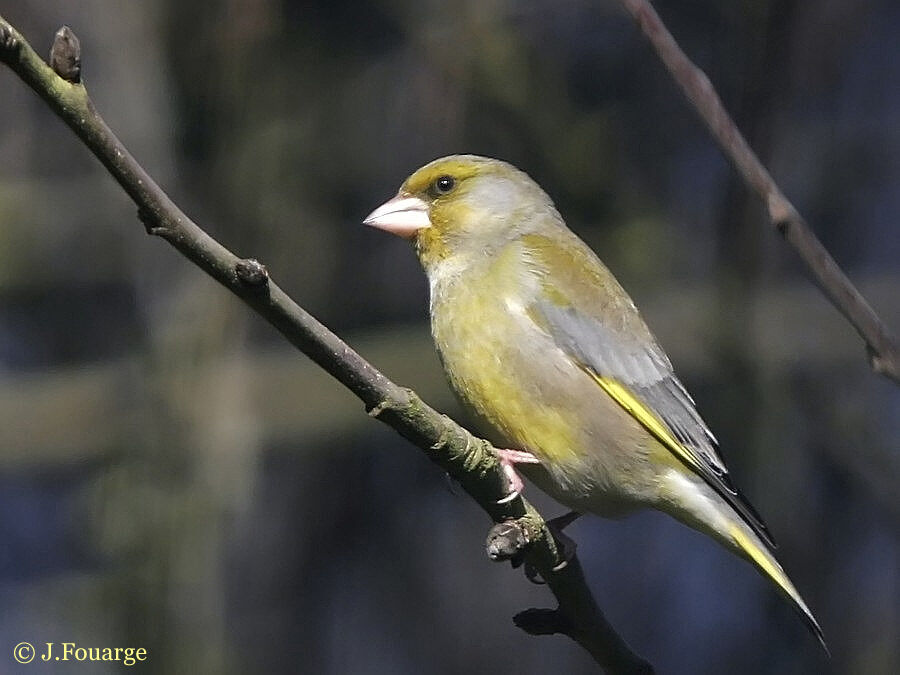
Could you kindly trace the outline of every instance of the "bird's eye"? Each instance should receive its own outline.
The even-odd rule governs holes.
[[[444,175],[436,179],[433,185],[435,193],[439,195],[444,195],[450,192],[456,186],[456,181],[452,176]]]

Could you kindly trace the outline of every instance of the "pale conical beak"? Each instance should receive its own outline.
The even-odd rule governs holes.
[[[412,238],[419,230],[432,226],[428,214],[428,205],[421,198],[398,195],[377,208],[367,216],[363,223],[392,233],[404,238]]]

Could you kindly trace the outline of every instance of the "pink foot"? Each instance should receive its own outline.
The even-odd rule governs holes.
[[[516,471],[514,465],[518,463],[529,463],[536,464],[541,462],[531,452],[508,449],[495,449],[494,452],[500,461],[501,465],[510,485],[510,492],[496,503],[501,504],[510,502],[518,496],[524,488],[524,484],[522,479]]]

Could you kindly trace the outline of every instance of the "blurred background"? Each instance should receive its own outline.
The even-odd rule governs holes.
[[[438,156],[464,151],[501,157],[527,171],[551,194],[570,226],[594,248],[629,289],[718,437],[735,479],[770,524],[785,567],[821,621],[834,657],[829,661],[789,607],[750,566],[663,515],[640,514],[618,522],[585,517],[570,528],[597,599],[621,634],[662,673],[900,673],[900,388],[870,372],[858,336],[815,288],[722,156],[617,2],[474,0],[452,2],[232,0],[219,2],[75,0],[20,0],[0,10],[45,55],[57,27],[68,23],[81,39],[84,79],[98,108],[136,157],[190,215],[236,254],[260,258],[283,288],[393,379],[463,422],[441,374],[427,331],[425,281],[408,243],[359,225],[416,167]],[[488,519],[420,452],[366,415],[360,403],[285,343],[275,331],[160,240],[145,235],[133,205],[70,131],[6,68],[0,72],[0,672],[64,672],[60,664],[16,666],[10,653],[17,642],[146,647],[150,656],[140,670],[164,673],[593,673],[588,655],[565,637],[528,638],[510,620],[520,609],[553,605],[549,592],[483,555]],[[900,6],[892,0],[660,0],[655,6],[687,52],[706,72],[774,176],[889,326],[900,330]],[[550,517],[563,511],[531,488],[526,494]]]

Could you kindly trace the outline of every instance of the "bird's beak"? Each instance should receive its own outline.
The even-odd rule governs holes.
[[[377,208],[367,216],[363,223],[392,233],[404,238],[411,239],[419,230],[432,226],[428,213],[428,205],[421,199],[400,194]]]

